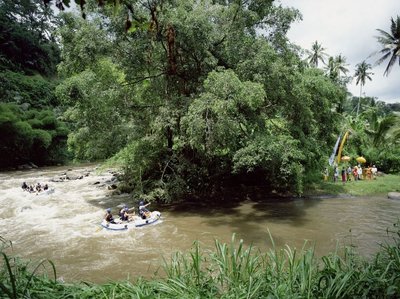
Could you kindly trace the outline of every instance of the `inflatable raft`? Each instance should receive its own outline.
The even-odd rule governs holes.
[[[35,196],[48,195],[53,194],[55,192],[55,188],[51,188],[49,189],[40,191],[40,192],[35,191],[33,192],[25,191],[27,192],[31,195]]]
[[[51,189],[44,190],[35,194],[39,195],[46,195],[53,194],[55,192],[55,188],[49,188]]]
[[[158,211],[154,211],[150,213],[150,216],[145,219],[143,219],[137,216],[132,220],[130,221],[122,221],[118,223],[109,223],[105,220],[101,221],[101,226],[109,230],[126,230],[131,228],[140,227],[147,225],[149,225],[158,221],[161,217],[161,213]]]

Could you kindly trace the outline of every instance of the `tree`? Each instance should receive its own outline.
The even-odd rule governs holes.
[[[349,72],[348,68],[345,66],[349,65],[346,63],[346,57],[342,56],[342,54],[339,54],[339,55],[335,57],[335,60],[336,68],[338,72],[339,78],[342,73],[343,77],[345,75]]]
[[[2,0],[0,3],[0,70],[6,69],[23,73],[29,75],[39,73],[42,75],[54,75],[56,71],[56,65],[59,61],[59,50],[54,38],[53,33],[56,24],[56,20],[50,7],[46,7],[41,1],[25,0]]]
[[[318,67],[318,62],[321,61],[322,61],[323,64],[326,64],[324,58],[326,58],[328,55],[324,52],[325,48],[323,48],[321,44],[318,43],[318,41],[315,41],[312,45],[312,49],[313,50],[309,51],[308,61],[312,66],[317,67]]]
[[[328,63],[325,69],[329,77],[335,82],[344,85],[348,82],[348,78],[344,76],[348,73],[349,70],[345,67],[349,64],[346,63],[346,58],[340,54],[338,56],[334,57],[329,57]]]
[[[176,200],[183,194],[217,190],[250,177],[274,190],[301,192],[305,172],[318,168],[335,132],[337,116],[332,108],[344,95],[343,86],[328,79],[317,68],[305,68],[299,54],[292,49],[284,35],[298,16],[295,10],[274,6],[273,1],[220,1],[169,0],[165,1],[132,1],[130,7],[123,4],[114,9],[107,7],[87,6],[88,19],[64,19],[65,27],[60,30],[63,61],[58,70],[67,78],[57,89],[60,98],[73,107],[67,111],[69,119],[76,125],[70,143],[78,158],[107,158],[113,156],[123,163],[124,174],[130,186],[152,198]],[[126,28],[126,20],[130,21],[130,28]]]
[[[362,61],[362,62],[356,65],[355,78],[356,76],[356,84],[357,86],[360,82],[360,92],[359,99],[357,107],[357,116],[358,118],[360,102],[362,92],[362,88],[365,84],[366,80],[367,79],[371,81],[372,79],[370,75],[373,75],[373,73],[368,71],[370,68],[371,70],[371,65],[367,63],[365,62],[367,61]]]
[[[376,29],[381,35],[376,37],[379,43],[381,44],[382,48],[378,53],[383,54],[383,56],[377,60],[376,64],[380,64],[384,61],[390,57],[388,64],[384,72],[384,75],[388,76],[393,66],[396,62],[397,59],[400,64],[400,15],[395,19],[391,18],[391,22],[390,33],[385,31],[381,29]]]

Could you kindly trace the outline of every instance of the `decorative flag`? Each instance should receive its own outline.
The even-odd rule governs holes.
[[[337,157],[337,164],[339,164],[341,160],[341,156],[342,150],[349,133],[349,131],[345,131],[347,132],[345,133],[341,142],[341,145],[340,145]]]
[[[339,135],[337,140],[333,149],[333,151],[329,159],[329,164],[331,167],[335,159],[336,154],[339,144],[341,137],[340,139],[340,135]]]

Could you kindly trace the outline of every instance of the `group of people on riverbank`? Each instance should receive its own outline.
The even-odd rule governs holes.
[[[343,166],[341,171],[337,165],[334,165],[333,170],[333,182],[339,181],[339,176],[343,184],[350,181],[367,180],[376,179],[377,173],[378,171],[376,166],[374,165],[363,168],[360,164],[353,166],[353,168],[350,164],[347,168]],[[327,167],[324,172],[324,180],[327,181],[329,176],[329,171]]]
[[[119,211],[118,216],[119,214],[119,221],[133,221],[136,216],[134,207],[130,208],[129,209],[127,205],[124,205]],[[150,203],[145,204],[143,201],[140,201],[138,208],[140,218],[145,219],[149,217],[150,217],[151,213],[150,212],[147,208],[150,204]],[[113,223],[113,224],[117,223],[112,214],[111,209],[112,208],[107,208],[106,211],[104,218],[108,223]]]
[[[29,185],[25,182],[24,181],[21,187],[23,190],[31,193],[40,193],[40,192],[48,190],[49,188],[47,184],[41,184],[38,182],[37,184]]]

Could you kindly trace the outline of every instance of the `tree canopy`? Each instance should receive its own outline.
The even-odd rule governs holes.
[[[320,70],[307,68],[296,49],[288,43],[286,33],[293,21],[300,17],[299,11],[275,5],[272,1],[227,2],[223,1],[183,1],[132,2],[129,6],[119,5],[117,10],[95,5],[85,11],[88,17],[84,20],[65,14],[60,36],[62,45],[60,72],[67,79],[57,88],[59,99],[71,106],[69,115],[78,125],[71,140],[77,156],[89,158],[108,158],[113,155],[125,165],[125,174],[134,190],[155,198],[161,194],[168,200],[203,190],[205,185],[214,188],[250,176],[273,190],[302,192],[304,172],[317,167],[325,151],[335,137],[335,125],[339,117],[333,110],[345,97],[345,89],[329,79]],[[127,30],[125,17],[132,23]],[[333,124],[320,127],[320,122]]]

